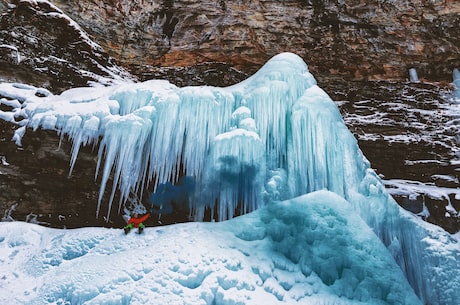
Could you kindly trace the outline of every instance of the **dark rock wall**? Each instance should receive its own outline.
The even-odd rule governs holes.
[[[95,174],[97,151],[93,151],[92,147],[84,147],[80,153],[74,171],[70,175],[69,168],[72,144],[64,138],[60,138],[54,131],[28,131],[23,138],[22,147],[18,147],[11,139],[16,128],[13,124],[0,120],[0,174],[0,217],[7,221],[9,217],[15,220],[29,221],[60,228],[70,228],[86,226],[121,226],[117,208],[112,214],[110,222],[106,221],[107,206],[103,204],[103,212],[96,218],[96,209],[99,193],[99,181],[95,179]]]
[[[12,1],[6,1],[0,0],[0,80],[7,81],[16,81],[44,87],[57,92],[76,86],[86,86],[90,81],[108,84],[117,79],[127,79],[131,77],[124,69],[119,67],[111,57],[100,46],[93,42],[79,26],[65,15],[59,8],[46,2]]]
[[[111,78],[130,78],[128,74],[118,66],[123,66],[142,79],[152,76],[152,69],[162,67],[189,67],[201,63],[220,62],[248,74],[255,72],[269,58],[283,51],[290,51],[302,56],[318,80],[338,77],[355,80],[406,79],[409,68],[415,67],[421,79],[452,81],[452,68],[460,67],[460,3],[452,0],[419,0],[407,1],[385,0],[344,0],[340,1],[318,0],[250,1],[192,0],[93,0],[71,1],[56,0],[51,3],[13,0],[0,0],[0,79],[17,80],[39,85],[57,92],[72,86],[86,85],[88,81],[107,81]],[[63,18],[63,13],[71,18]]]

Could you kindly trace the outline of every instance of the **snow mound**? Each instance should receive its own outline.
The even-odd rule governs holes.
[[[421,304],[391,256],[372,231],[354,212],[352,206],[336,194],[326,191],[320,191],[287,201],[281,202],[226,222],[214,223],[190,223],[158,228],[147,228],[142,235],[132,233],[126,236],[119,229],[89,228],[69,230],[56,230],[25,223],[0,223],[0,302],[6,304],[108,304],[175,304],[228,305],[247,304]]]

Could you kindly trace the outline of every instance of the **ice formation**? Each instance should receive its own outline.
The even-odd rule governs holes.
[[[454,91],[454,95],[456,99],[460,100],[460,71],[456,68],[454,69],[453,70],[453,77]]]
[[[415,68],[410,68],[409,71],[409,77],[411,82],[419,82],[418,74]]]
[[[206,209],[214,210],[214,219],[223,220],[232,217],[237,210],[243,213],[253,211],[265,205],[322,190],[331,191],[350,203],[354,210],[373,230],[394,257],[423,303],[438,304],[455,304],[459,298],[460,290],[459,267],[460,251],[457,241],[442,229],[420,222],[410,214],[400,209],[391,197],[360,151],[355,138],[347,129],[336,106],[326,93],[319,88],[302,59],[294,54],[285,53],[274,57],[253,76],[241,83],[227,88],[199,87],[179,88],[165,81],[152,81],[101,88],[75,88],[57,96],[50,94],[44,97],[37,97],[33,88],[2,84],[0,88],[4,96],[13,96],[20,90],[20,105],[11,113],[0,112],[0,117],[14,122],[14,118],[24,117],[15,139],[19,142],[25,127],[54,129],[73,140],[72,168],[81,146],[100,142],[96,174],[102,176],[99,207],[110,175],[114,176],[110,203],[118,189],[123,201],[132,193],[139,193],[152,184],[153,189],[184,176],[194,179],[195,190],[189,203],[194,219],[201,219]]]

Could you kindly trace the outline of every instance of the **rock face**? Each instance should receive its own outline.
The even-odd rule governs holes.
[[[458,118],[460,114],[460,107],[451,101],[451,96],[445,88],[435,84],[414,82],[363,81],[349,82],[325,83],[323,87],[337,103],[347,126],[358,140],[360,148],[370,161],[372,166],[382,179],[388,191],[401,206],[430,222],[440,225],[448,231],[454,233],[460,230],[460,196],[459,181],[460,165],[458,161],[460,157],[459,143],[460,125]]]
[[[266,60],[283,51],[293,52],[303,57],[316,77],[322,79],[338,76],[352,80],[407,79],[409,68],[415,68],[421,79],[452,81],[452,69],[460,66],[460,37],[457,32],[460,27],[460,2],[452,0],[417,0],[413,1],[379,0],[364,1],[360,0],[335,1],[323,0],[248,1],[144,0],[114,0],[51,1],[55,5],[42,1],[0,0],[0,61],[2,65],[1,77],[7,80],[24,79],[57,91],[73,85],[84,85],[88,82],[131,77],[118,67],[113,58],[141,79],[150,78],[157,67],[188,67],[203,63],[224,63],[247,74],[255,72]]]
[[[38,223],[60,228],[65,227],[69,228],[87,226],[120,226],[120,218],[113,214],[109,223],[102,217],[96,218],[95,207],[99,193],[99,183],[94,178],[97,154],[91,148],[85,147],[79,157],[75,170],[69,176],[69,168],[71,144],[65,139],[60,139],[55,132],[47,131],[27,132],[23,140],[22,147],[18,147],[11,139],[16,128],[13,124],[0,120],[0,209],[2,213],[0,217],[4,220],[19,220]]]
[[[74,86],[84,86],[91,82],[96,82],[104,84],[109,84],[119,80],[132,78],[132,76],[122,68],[116,65],[114,60],[98,45],[90,39],[80,26],[63,13],[60,9],[48,2],[6,1],[0,0],[0,7],[0,58],[0,80],[7,81],[16,81],[39,86],[58,91]]]
[[[270,57],[284,51],[294,52],[304,58],[313,73],[319,77],[334,75],[355,79],[406,79],[408,68],[415,67],[422,79],[451,79],[452,68],[460,66],[460,37],[457,32],[460,27],[460,2],[453,0],[417,0],[413,1],[383,0],[364,1],[360,0],[333,1],[327,0],[291,0],[279,1],[271,0],[253,1],[165,0],[161,1],[145,0],[93,0],[71,1],[56,0],[54,2],[89,32],[95,40],[124,66],[130,66],[132,74],[142,74],[145,66],[188,66],[203,62],[224,62],[248,73],[254,72]]]

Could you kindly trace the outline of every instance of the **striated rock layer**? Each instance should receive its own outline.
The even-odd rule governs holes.
[[[94,39],[124,66],[130,66],[133,74],[142,74],[145,66],[188,66],[198,63],[211,61],[224,62],[251,74],[270,57],[284,51],[294,52],[303,57],[314,74],[320,76],[336,75],[356,79],[406,79],[408,68],[415,67],[423,79],[451,79],[452,68],[460,66],[460,37],[457,32],[460,27],[460,2],[451,0],[416,0],[412,1],[378,0],[365,1],[359,0],[334,1],[324,0],[287,0],[283,1],[267,0],[230,1],[206,0],[120,0],[116,1],[100,0],[66,1],[56,0],[54,2],[89,32]]]
[[[120,66],[122,66],[143,80],[156,75],[161,67],[189,67],[205,63],[223,63],[228,66],[223,71],[234,68],[250,75],[272,56],[284,51],[296,53],[302,57],[319,80],[334,77],[357,80],[406,79],[409,68],[416,68],[420,79],[452,81],[452,69],[460,66],[460,2],[451,0],[416,0],[412,1],[378,0],[365,1],[359,0],[334,1],[322,0],[249,1],[141,0],[112,0],[52,1],[0,0],[0,62],[2,66],[0,77],[7,80],[22,80],[59,91],[74,85],[83,85],[90,81],[106,81],[111,78],[131,78]]]

